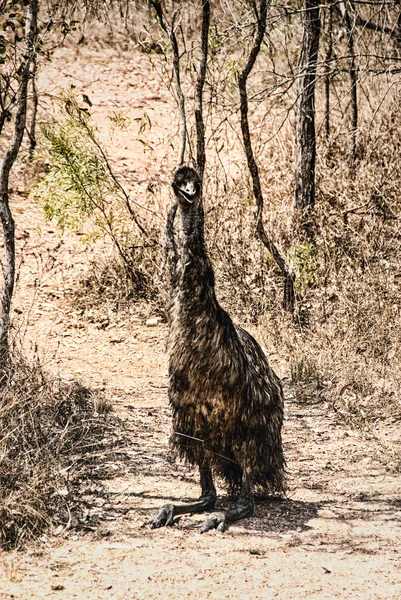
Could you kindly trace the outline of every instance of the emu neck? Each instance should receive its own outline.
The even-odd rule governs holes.
[[[182,209],[180,211],[180,235],[183,247],[189,247],[193,244],[193,250],[206,252],[204,241],[204,227],[203,208],[200,206],[193,205],[186,210]]]
[[[218,307],[214,287],[214,276],[213,269],[208,256],[204,240],[204,223],[203,208],[198,206],[192,206],[187,209],[180,209],[180,239],[178,255],[179,265],[179,295],[181,307],[190,315],[214,314]]]

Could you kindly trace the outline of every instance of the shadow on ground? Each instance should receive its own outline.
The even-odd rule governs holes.
[[[244,520],[240,525],[246,530],[252,530],[253,533],[264,532],[285,533],[291,531],[305,531],[310,529],[307,523],[318,516],[318,512],[324,504],[324,502],[308,502],[287,499],[280,501],[269,501],[257,502],[255,506],[255,515],[250,519]]]

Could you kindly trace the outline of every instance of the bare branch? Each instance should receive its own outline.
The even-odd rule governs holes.
[[[173,68],[175,81],[175,85],[180,116],[180,144],[177,165],[179,166],[184,163],[185,155],[187,132],[185,104],[185,99],[182,90],[180,76],[180,60],[178,44],[174,29],[175,21],[177,13],[173,14],[172,26],[170,27],[167,22],[164,15],[160,0],[150,0],[151,3],[155,10],[161,27],[169,37],[173,52]]]
[[[94,144],[100,153],[103,159],[109,174],[116,186],[120,191],[128,211],[132,219],[142,234],[146,237],[149,235],[145,228],[141,225],[135,212],[132,207],[130,197],[112,169],[109,159],[102,146],[97,139],[92,129],[78,111],[77,115],[81,124],[84,128],[93,144]]]
[[[205,153],[205,139],[202,107],[203,95],[203,91],[206,74],[208,50],[208,39],[210,19],[210,5],[209,0],[204,0],[203,7],[202,29],[201,38],[201,59],[199,72],[196,85],[195,98],[195,113],[197,140],[197,169],[202,182],[203,180],[203,176],[206,158]]]
[[[285,260],[272,240],[267,234],[264,228],[263,221],[263,211],[264,201],[259,174],[259,170],[254,155],[251,141],[248,117],[248,110],[247,79],[254,65],[260,50],[266,28],[267,8],[267,0],[261,0],[259,9],[257,25],[257,32],[246,65],[240,73],[238,79],[238,83],[240,98],[241,128],[244,145],[248,166],[252,179],[253,187],[253,191],[257,208],[255,217],[256,223],[256,230],[262,242],[272,255],[281,272],[285,279],[285,284],[283,304],[284,309],[292,313],[294,309],[295,294],[294,289],[295,275],[288,267]]]
[[[358,15],[356,15],[355,21],[355,25],[360,26],[364,29],[368,29],[375,32],[380,33],[384,33],[393,37],[398,41],[396,42],[401,42],[400,32],[397,25],[393,28],[377,24],[371,21],[364,19]]]
[[[32,109],[31,118],[29,126],[27,130],[30,141],[30,145],[29,150],[31,160],[37,144],[36,137],[36,126],[38,103],[38,94],[36,84],[36,75],[37,71],[36,56],[32,60],[32,74],[31,78],[32,82]]]

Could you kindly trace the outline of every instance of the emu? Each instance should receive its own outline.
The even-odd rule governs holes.
[[[170,442],[190,464],[198,465],[200,473],[201,495],[197,502],[181,505],[167,504],[162,507],[152,521],[152,529],[173,524],[175,516],[187,513],[196,513],[213,510],[216,502],[216,491],[213,481],[213,473],[218,473],[239,499],[229,510],[212,514],[201,527],[202,533],[215,528],[222,532],[232,522],[252,516],[254,511],[253,492],[258,491],[270,494],[281,494],[284,490],[284,461],[281,436],[283,416],[283,395],[280,381],[271,368],[260,346],[248,332],[233,323],[216,299],[214,273],[204,242],[204,215],[201,197],[201,181],[196,170],[186,165],[176,170],[172,185],[180,212],[179,240],[176,244],[173,226],[175,212],[171,210],[167,225],[167,246],[170,262],[171,298],[168,344],[169,358],[169,398],[173,415],[173,431]]]

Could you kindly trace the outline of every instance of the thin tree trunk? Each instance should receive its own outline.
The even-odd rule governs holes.
[[[348,36],[348,47],[350,58],[350,72],[351,94],[351,162],[352,170],[354,171],[356,165],[357,153],[357,138],[358,116],[357,85],[357,74],[355,54],[354,43],[354,33],[350,15],[345,2],[344,3],[344,16],[346,24]]]
[[[209,0],[204,0],[203,5],[202,31],[201,36],[201,46],[202,52],[199,73],[196,84],[195,99],[195,115],[197,139],[197,167],[202,183],[206,159],[205,150],[205,140],[203,114],[203,91],[206,74],[208,47],[208,41],[210,18],[210,5]]]
[[[348,52],[350,59],[349,71],[351,88],[350,90],[351,100],[351,129],[350,160],[352,173],[354,176],[357,156],[357,139],[358,117],[358,88],[357,90],[358,82],[356,60],[354,42],[354,28],[357,18],[351,19],[349,7],[352,9],[352,2],[348,0],[341,0],[338,5],[338,9],[341,15],[344,20],[348,38],[347,44],[348,46]]]
[[[170,27],[165,18],[160,0],[150,0],[150,4],[154,7],[161,27],[169,37],[173,52],[173,68],[176,92],[180,118],[180,141],[178,161],[177,162],[178,166],[182,165],[185,159],[185,155],[187,134],[186,113],[185,106],[185,99],[182,90],[180,76],[180,58],[178,44],[174,29],[174,24],[177,13],[173,14],[172,24]]]
[[[330,5],[329,11],[328,34],[328,44],[325,63],[325,127],[326,139],[328,139],[330,135],[330,62],[332,57],[333,51],[333,9]]]
[[[4,240],[4,257],[2,261],[3,279],[0,291],[0,382],[6,375],[9,362],[9,333],[11,301],[14,289],[15,273],[15,233],[14,222],[9,204],[9,178],[10,172],[20,149],[26,125],[27,99],[27,93],[30,74],[30,67],[35,51],[37,24],[38,0],[30,0],[26,10],[25,49],[23,62],[20,69],[20,83],[17,98],[17,109],[14,128],[14,136],[6,153],[0,163],[0,219]]]
[[[35,56],[33,60],[32,71],[32,109],[29,130],[30,145],[29,149],[30,157],[32,158],[34,152],[37,144],[36,137],[36,125],[38,102],[38,96],[36,84],[36,76],[37,66]]]
[[[315,170],[316,148],[315,121],[315,97],[316,65],[318,56],[320,32],[320,19],[319,0],[305,0],[303,40],[299,62],[299,89],[296,119],[296,140],[297,150],[295,180],[295,198],[296,206],[300,214],[301,228],[307,228],[308,216],[315,203]]]
[[[6,120],[6,116],[5,112],[2,112],[0,115],[0,135],[1,133],[3,128]]]
[[[257,233],[262,242],[272,255],[281,272],[285,279],[283,307],[288,312],[293,313],[294,309],[295,295],[294,291],[295,275],[288,267],[285,260],[272,240],[267,234],[264,228],[263,221],[263,211],[264,201],[259,174],[259,170],[254,155],[251,140],[248,118],[248,98],[246,85],[248,77],[254,65],[260,50],[266,28],[267,10],[267,0],[261,0],[259,10],[257,14],[257,33],[247,62],[244,68],[240,73],[238,79],[238,83],[240,98],[241,128],[244,145],[248,166],[252,179],[254,196],[257,209],[255,217]]]

